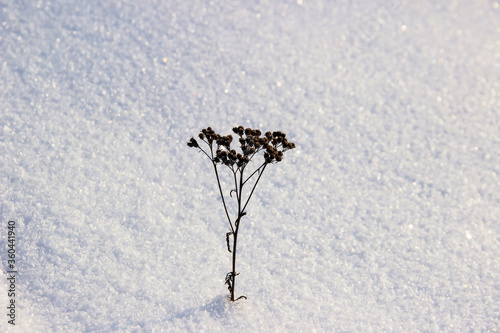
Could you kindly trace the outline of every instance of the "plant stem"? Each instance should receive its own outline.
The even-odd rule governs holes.
[[[239,228],[242,216],[246,215],[245,209],[260,179],[268,163],[264,163],[261,170],[257,179],[243,208],[242,207],[242,192],[243,186],[246,182],[243,181],[244,177],[243,175],[244,167],[240,169],[239,180],[239,186],[237,179],[237,171],[233,171],[234,179],[235,183],[237,200],[238,204],[238,216],[235,222],[235,228],[233,234],[233,240],[232,263],[231,279],[230,292],[230,299],[233,303],[236,300],[234,295],[235,291],[236,269],[236,263],[237,241]],[[254,172],[249,178],[255,174]],[[242,297],[247,298],[244,296],[240,296]]]
[[[240,224],[242,215],[241,203],[243,183],[243,173],[244,167],[240,171],[240,177],[239,186],[237,186],[238,215],[237,219],[235,222],[235,229],[233,237],[233,243],[232,272],[232,276],[233,282],[232,280],[231,297],[231,301],[235,302],[234,294],[235,290],[236,270],[236,260],[237,238]],[[236,173],[234,173],[236,186],[237,185],[236,181]]]
[[[250,199],[261,177],[268,163],[264,163],[266,164],[263,167],[263,168],[259,174],[259,175],[249,196],[243,208],[243,212],[244,211],[249,202]]]
[[[231,297],[231,301],[234,302],[235,300],[234,294],[235,290],[235,286],[236,272],[235,270],[236,266],[236,254],[237,234],[237,230],[233,236],[233,240],[232,265],[232,281],[230,297]],[[238,228],[239,227],[236,227],[236,231]]]
[[[227,209],[224,197],[221,186],[218,174],[216,163],[212,161],[214,168],[217,180],[218,186],[222,200],[225,212],[228,219],[231,230],[234,234],[234,229],[230,218]]]
[[[250,177],[251,179],[255,173],[260,172],[260,169],[268,163],[265,162],[255,170],[243,183],[243,186],[249,179],[250,181]]]

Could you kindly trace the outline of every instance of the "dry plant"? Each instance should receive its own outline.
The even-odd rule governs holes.
[[[263,173],[268,165],[282,161],[283,155],[285,151],[295,148],[295,144],[287,141],[286,134],[279,131],[267,132],[263,135],[261,131],[257,129],[245,128],[241,126],[233,128],[233,132],[239,137],[240,153],[231,148],[232,135],[223,136],[214,132],[211,127],[202,130],[198,136],[209,148],[204,150],[199,144],[197,140],[193,138],[186,144],[190,147],[197,148],[209,158],[213,166],[225,213],[229,223],[230,230],[226,235],[227,250],[232,254],[232,270],[226,275],[225,282],[228,286],[231,301],[238,300],[247,296],[241,296],[235,299],[235,277],[240,273],[236,273],[236,255],[238,232],[242,217],[246,215],[246,208]],[[232,198],[235,193],[238,211],[233,221],[228,211],[219,176],[218,165],[224,165],[231,170],[234,180],[234,187],[229,193]],[[244,174],[250,161],[262,151],[264,160],[246,179]],[[247,197],[243,199],[243,189],[250,179],[257,175],[257,178]]]

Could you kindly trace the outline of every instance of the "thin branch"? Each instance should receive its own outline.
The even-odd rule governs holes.
[[[214,167],[215,172],[218,185],[218,186],[222,200],[225,212],[228,219],[231,230],[234,234],[234,228],[229,215],[226,205],[220,182],[220,181],[216,164],[213,160],[213,150],[211,145],[210,148],[212,156],[212,163]]]
[[[214,159],[208,155],[201,147],[198,147],[200,151],[201,150],[210,160]]]
[[[236,192],[236,196],[238,203],[240,199],[240,196],[238,192],[238,188],[236,172],[233,171],[234,180],[235,184],[235,188],[234,191]],[[239,189],[240,191],[241,193],[241,188]]]
[[[261,166],[254,171],[243,183],[243,185],[256,173],[267,163],[265,161]]]
[[[242,210],[244,212],[245,209],[255,189],[265,169],[268,163],[265,163],[265,164],[257,179],[256,183],[255,183],[253,188],[244,206]]]

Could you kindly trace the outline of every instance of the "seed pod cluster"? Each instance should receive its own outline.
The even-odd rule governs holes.
[[[223,136],[214,132],[210,126],[202,130],[198,137],[205,142],[212,148],[215,141],[215,156],[211,157],[214,163],[221,163],[232,168],[235,164],[238,167],[243,167],[260,151],[264,151],[264,159],[266,163],[278,162],[282,161],[284,151],[295,148],[295,144],[287,140],[286,135],[280,131],[266,132],[263,136],[261,130],[257,129],[245,128],[241,125],[232,129],[235,134],[239,136],[239,140],[241,152],[237,153],[231,146],[233,139],[232,135]],[[200,148],[197,141],[193,138],[188,143],[189,147]]]
[[[199,147],[198,142],[193,138],[191,138],[189,142],[186,144],[190,147],[200,148]]]

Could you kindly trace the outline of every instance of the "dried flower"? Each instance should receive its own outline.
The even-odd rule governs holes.
[[[190,147],[194,147],[198,148],[199,146],[197,142],[194,138],[191,138],[189,142],[186,144]]]
[[[246,207],[265,169],[269,164],[282,161],[283,157],[284,151],[295,148],[295,144],[287,141],[285,134],[279,131],[270,132],[266,132],[264,137],[260,137],[263,133],[257,129],[245,128],[241,126],[231,128],[233,132],[239,136],[240,149],[241,153],[231,148],[231,144],[234,138],[230,135],[222,136],[218,134],[210,127],[202,129],[198,137],[210,147],[207,151],[200,147],[195,139],[191,138],[187,144],[190,147],[194,147],[200,149],[211,161],[215,171],[217,182],[225,211],[230,227],[230,232],[226,233],[226,240],[228,251],[233,253],[233,261],[232,271],[227,274],[225,282],[228,286],[231,302],[246,297],[242,296],[235,299],[234,295],[235,287],[235,278],[238,274],[235,269],[236,257],[236,242],[241,218],[246,215]],[[232,189],[230,193],[235,192],[238,205],[238,210],[237,217],[232,221],[227,209],[218,173],[217,165],[220,163],[228,167],[234,175],[235,183],[236,188]],[[261,150],[263,152],[264,162],[245,179],[243,175],[247,166],[251,161]],[[254,175],[258,175],[253,187],[245,202],[243,199],[243,187]],[[233,235],[233,250],[231,252],[230,239]],[[235,181],[239,178],[239,182]]]

